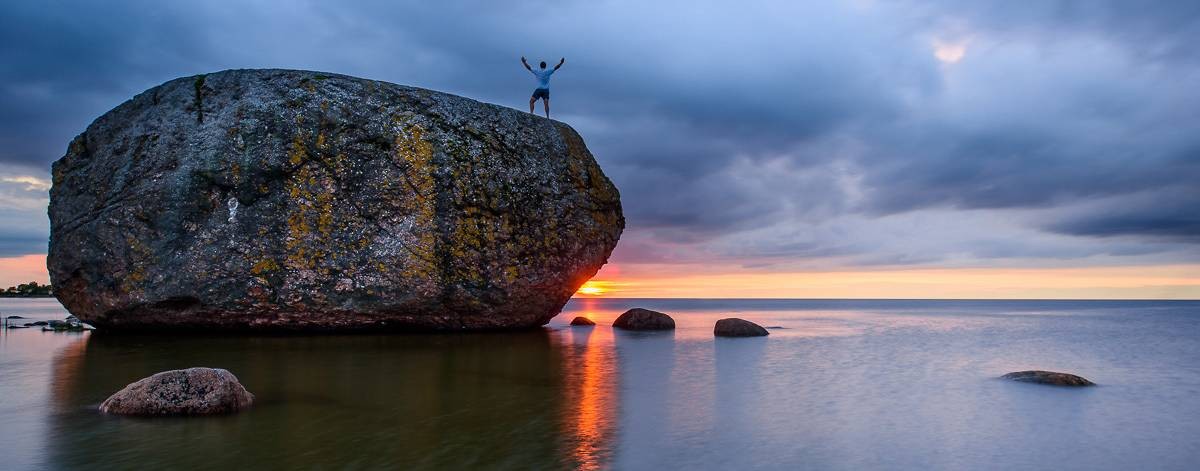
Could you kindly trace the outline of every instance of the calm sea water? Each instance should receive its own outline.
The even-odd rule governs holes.
[[[737,300],[575,300],[542,332],[418,335],[167,337],[9,330],[0,336],[0,469],[293,469],[298,468],[511,469],[1200,469],[1200,302]],[[229,368],[257,397],[255,408],[237,415],[206,418],[134,419],[98,415],[97,403],[130,382],[159,371],[194,366]],[[676,332],[645,333],[614,332],[608,325],[621,312],[636,305],[671,313],[679,326]],[[1078,373],[1101,385],[1082,390],[999,381],[1000,374],[1023,369],[1047,369]],[[777,328],[767,338],[713,339],[712,323],[732,315]],[[67,313],[54,301],[0,299],[0,313],[39,319],[63,318]],[[597,328],[571,328],[565,324],[577,314],[593,318]]]

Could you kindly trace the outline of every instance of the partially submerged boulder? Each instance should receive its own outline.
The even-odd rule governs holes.
[[[1065,373],[1035,370],[1008,373],[1002,376],[1002,378],[1016,381],[1061,386],[1070,386],[1074,387],[1087,386],[1092,386],[1094,383],[1082,377],[1071,374]]]
[[[233,374],[223,369],[198,367],[161,372],[130,384],[104,401],[100,406],[100,412],[108,414],[148,416],[181,415],[207,415],[232,413],[248,408],[252,405],[255,396],[248,392]]]
[[[755,323],[739,318],[727,318],[716,321],[714,328],[714,335],[724,337],[745,337],[766,336],[770,334],[765,328]]]
[[[576,326],[594,326],[595,322],[588,318],[580,316],[573,318],[569,325]]]
[[[43,325],[43,331],[60,331],[81,332],[87,330],[94,330],[95,327],[81,321],[75,316],[67,316],[63,321],[56,320],[52,320],[45,322],[34,323],[25,325]]]
[[[48,264],[55,295],[77,317],[103,329],[348,330],[379,329],[476,329],[525,328],[544,325],[607,260],[625,226],[618,193],[572,127],[525,112],[439,92],[335,74],[289,70],[232,70],[174,80],[143,92],[97,119],[71,143],[65,156],[54,163],[49,211],[51,226]]]
[[[675,324],[673,319],[669,315],[659,312],[641,308],[634,308],[625,312],[614,321],[613,327],[629,330],[670,330],[675,329]]]

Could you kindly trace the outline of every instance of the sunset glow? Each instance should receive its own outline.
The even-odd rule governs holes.
[[[0,288],[11,286],[32,281],[40,283],[49,283],[49,277],[46,267],[46,254],[32,254],[21,256],[0,258]]]
[[[685,269],[676,266],[625,264],[619,281],[607,281],[603,286],[619,286],[619,293],[612,297],[641,298],[872,298],[957,299],[1200,299],[1200,265],[1171,265],[1112,267],[1044,268],[890,268],[846,270],[767,272],[728,266],[711,266],[707,270]],[[599,276],[609,276],[605,268]]]
[[[777,272],[764,272],[734,267],[713,266],[704,271],[667,265],[641,264],[623,264],[621,269],[611,264],[603,268],[596,279],[590,280],[577,290],[577,297],[677,298],[932,298],[1110,299],[1200,299],[1200,265],[1164,265],[1117,267],[1047,268],[910,268]],[[0,285],[9,286],[30,281],[48,282],[44,254],[0,259]]]
[[[589,296],[599,296],[604,295],[610,291],[609,289],[610,283],[605,281],[597,280],[590,280],[577,290],[577,294]]]

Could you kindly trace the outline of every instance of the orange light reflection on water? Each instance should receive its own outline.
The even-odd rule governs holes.
[[[568,421],[566,427],[570,437],[569,453],[573,468],[584,470],[604,469],[609,467],[614,436],[617,404],[616,393],[615,359],[611,345],[613,341],[611,330],[587,327],[572,327],[569,336],[571,342],[568,369],[575,380],[570,382],[565,405],[568,409],[564,415]],[[585,310],[582,315],[589,318],[594,318],[591,312]]]
[[[48,333],[44,332],[42,337],[51,341],[61,342],[63,337],[69,336],[73,338],[55,352],[54,356],[51,391],[52,402],[58,410],[68,409],[75,399],[72,394],[79,390],[78,385],[83,379],[84,358],[91,332],[76,333],[64,332]]]

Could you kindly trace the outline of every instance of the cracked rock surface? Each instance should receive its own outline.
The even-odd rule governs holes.
[[[511,109],[433,91],[328,73],[286,70],[234,70],[177,79],[146,91],[100,117],[72,141],[65,156],[54,163],[50,205],[51,235],[48,264],[56,296],[73,315],[102,329],[357,330],[426,330],[518,328],[540,326],[558,313],[570,296],[606,262],[625,225],[618,192],[591,156],[579,134],[565,124]]]

